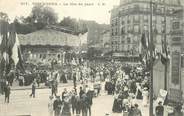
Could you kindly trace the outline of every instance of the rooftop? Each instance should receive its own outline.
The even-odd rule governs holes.
[[[31,33],[25,35],[21,34],[18,35],[19,40],[21,45],[45,45],[58,46],[62,46],[66,45],[71,46],[80,46],[80,40],[78,36],[68,33],[60,31],[53,29],[47,28],[45,29],[44,29]]]

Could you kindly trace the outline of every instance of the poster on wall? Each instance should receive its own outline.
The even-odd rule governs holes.
[[[180,59],[180,53],[178,52],[172,52],[172,62],[171,67],[172,65],[171,70],[171,79],[172,77],[171,81],[174,85],[178,85],[180,80],[180,64],[181,66]]]
[[[159,92],[156,102],[157,102],[157,105],[160,101],[164,104],[166,97],[168,92],[166,90],[160,89]]]

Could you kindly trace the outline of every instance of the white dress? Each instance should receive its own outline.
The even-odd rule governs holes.
[[[48,106],[49,116],[53,116],[53,103],[54,101],[49,99]]]
[[[142,101],[143,105],[143,106],[147,106],[148,102],[148,91],[147,90],[143,90],[142,94],[143,96],[143,103]]]

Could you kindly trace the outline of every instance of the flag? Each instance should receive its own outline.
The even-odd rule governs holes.
[[[161,56],[161,60],[162,64],[166,64],[167,62],[166,56],[165,58],[162,53]]]
[[[141,41],[143,49],[143,54],[144,58],[143,56],[143,62],[145,62],[145,64],[149,67],[151,59],[154,61],[156,58],[157,53],[156,55],[156,49],[154,43],[151,43],[150,37],[149,36],[149,32],[147,31],[145,31],[142,35]]]
[[[3,37],[2,33],[1,35],[0,33],[0,45],[1,45]]]
[[[14,24],[10,24],[9,27],[9,33],[7,45],[7,51],[11,60],[12,60],[14,61],[10,63],[14,63],[15,67],[16,66],[19,58],[18,57],[18,45],[17,41],[18,43],[17,37],[17,33],[16,35]]]
[[[4,21],[1,20],[0,23],[0,67],[1,71],[5,71],[7,70],[7,66],[6,66],[9,62],[9,56],[7,48],[7,44],[9,32],[8,30],[9,24],[8,22]]]
[[[19,58],[17,63],[16,68],[20,70],[21,72],[25,73],[25,69],[23,63],[23,59],[20,47],[19,45],[18,50],[18,58]]]
[[[19,39],[16,32],[15,27],[15,26],[12,22],[9,27],[10,27],[9,30],[10,34],[8,40],[8,46],[7,44],[8,48],[8,53],[9,55],[11,60],[13,60],[13,62],[16,68],[17,68],[21,71],[23,72],[25,71],[24,68],[23,63],[23,59],[21,53]]]
[[[146,32],[146,31],[142,33],[141,42],[144,49],[148,49],[150,46],[149,35],[148,37],[149,33],[150,32]]]
[[[8,34],[8,32],[3,34],[2,34],[1,38],[2,36],[0,47],[1,54],[4,54],[2,53],[6,51],[6,53],[8,49],[7,48]]]
[[[20,51],[19,46],[20,48],[19,40],[17,36],[17,33],[15,36],[15,42],[12,49],[12,53],[11,57],[13,60],[15,65],[17,65],[18,61],[19,63],[19,57],[21,56],[18,55],[19,49]]]
[[[166,41],[165,41],[162,39],[161,43],[162,41],[162,49],[161,58],[162,64],[166,64],[169,59],[169,57],[167,47]]]
[[[11,24],[10,24],[6,22],[0,22],[3,25],[0,25],[0,52],[3,58],[2,59],[4,60],[1,60],[1,64],[5,64],[4,67],[7,73],[9,72],[12,67],[13,62],[15,66],[20,62],[19,65],[21,62],[21,66],[23,66],[21,61],[23,60],[20,60],[21,58],[20,46],[18,38],[16,32],[15,27],[13,23]]]
[[[166,58],[167,58],[168,54],[167,46],[165,41],[163,39],[162,41],[162,55]]]
[[[147,35],[148,35],[146,31],[142,33],[141,42],[143,50],[143,59],[142,59],[145,64],[147,64],[147,60],[148,61],[150,56],[149,43],[149,39]]]
[[[7,52],[3,52],[3,58],[6,64],[10,63],[9,62],[9,54]]]
[[[0,36],[0,45],[1,45],[3,37],[1,33]],[[1,55],[1,49],[0,52],[0,63],[3,57],[2,53]]]
[[[146,48],[146,37],[145,33],[142,33],[141,41],[143,49],[144,48]]]

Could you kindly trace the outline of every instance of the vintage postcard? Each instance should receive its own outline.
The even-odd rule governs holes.
[[[0,0],[0,116],[184,116],[184,43],[184,0]]]

